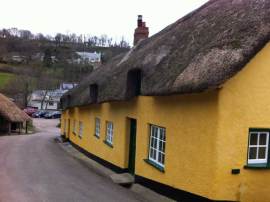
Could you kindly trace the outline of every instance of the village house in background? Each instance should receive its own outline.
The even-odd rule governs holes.
[[[22,133],[23,126],[25,126],[25,131],[27,134],[27,122],[31,122],[31,119],[25,112],[18,108],[14,102],[10,99],[6,97],[2,94],[0,92],[0,135],[3,134]]]
[[[77,86],[79,84],[75,83],[61,83],[60,86],[59,90],[63,91],[65,93],[70,90]]]
[[[156,191],[179,201],[234,201],[249,202],[253,201],[270,202],[270,157],[269,153],[270,133],[270,79],[270,0],[211,0],[201,7],[149,38],[146,29],[142,38],[134,38],[135,46],[125,55],[119,55],[103,66],[101,71],[95,70],[75,89],[60,98],[63,108],[61,130],[63,135],[70,140],[72,144],[93,159],[120,173],[127,172],[135,176],[135,182],[145,185]],[[138,16],[138,27],[143,26],[142,17]]]
[[[72,62],[72,63],[79,64],[88,65],[92,65],[94,68],[95,69],[101,65],[101,53],[93,52],[76,52],[76,53],[78,57],[77,59],[73,59]]]
[[[65,93],[73,88],[78,84],[75,83],[62,83],[59,89],[51,90],[37,90],[32,93],[29,98],[29,99],[28,107],[37,108],[35,109],[42,110],[58,110],[60,109],[59,106],[61,96]]]
[[[7,54],[1,58],[1,62],[16,64],[21,64],[26,63],[27,58],[26,57],[26,56],[19,54],[21,53],[12,52]]]
[[[17,52],[9,52],[2,56],[0,61],[3,63],[16,64],[27,64],[27,60],[28,61],[32,60],[30,61],[42,62],[44,59],[44,53],[39,52],[35,54],[33,54],[26,56],[25,54]],[[56,57],[57,56],[50,56],[52,63],[56,63],[58,61]]]

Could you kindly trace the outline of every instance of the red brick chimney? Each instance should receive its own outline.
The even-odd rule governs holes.
[[[144,40],[144,39],[148,38],[149,34],[149,29],[150,28],[146,27],[146,23],[144,21],[143,23],[142,15],[138,15],[137,25],[137,29],[136,27],[134,35],[134,40],[133,44],[136,45],[140,40]]]

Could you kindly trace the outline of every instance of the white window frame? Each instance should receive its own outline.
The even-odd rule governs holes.
[[[100,132],[101,124],[100,119],[96,117],[95,120],[95,136],[100,137]]]
[[[261,131],[259,130],[257,131],[250,131],[249,134],[248,151],[248,164],[260,164],[267,163],[268,161],[268,157],[269,141],[269,132],[265,131]],[[260,159],[258,158],[259,152],[259,148],[262,147],[266,147],[266,152],[265,157],[264,159]],[[250,148],[257,148],[256,159],[249,159],[249,156]],[[250,145],[251,135],[252,134],[257,134],[257,144],[255,145]],[[266,145],[260,145],[259,143],[261,134],[266,134]]]
[[[73,120],[73,132],[76,136],[76,120]]]
[[[150,131],[149,152],[148,156],[149,160],[162,167],[163,169],[165,165],[165,153],[166,137],[166,128],[150,124]],[[160,153],[163,154],[164,158],[163,161],[164,163],[163,163],[159,161],[159,157]],[[154,136],[154,132],[155,128],[157,131],[157,137]],[[162,131],[164,135],[164,137],[162,140],[161,137]],[[164,147],[164,151],[160,150],[160,145],[163,150],[163,146]],[[162,147],[160,144],[162,143],[164,143]],[[151,155],[154,154],[155,149],[155,155]],[[155,140],[156,142],[156,147],[155,144]],[[152,146],[153,145],[155,146]]]
[[[107,121],[106,124],[106,142],[112,145],[113,145],[113,122]]]
[[[78,132],[79,137],[81,137],[82,139],[83,133],[83,122],[81,121],[79,121],[79,134]]]

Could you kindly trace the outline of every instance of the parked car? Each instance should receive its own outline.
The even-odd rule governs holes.
[[[23,111],[30,116],[34,113],[38,111],[38,109],[36,108],[28,107],[23,110]]]
[[[53,111],[51,112],[50,112],[45,115],[44,114],[44,118],[49,119],[61,118],[61,112],[57,111]]]
[[[41,118],[45,116],[45,115],[49,112],[44,110],[40,110],[32,114],[32,117],[35,118]]]

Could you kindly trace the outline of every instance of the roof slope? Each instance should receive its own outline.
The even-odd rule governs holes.
[[[126,92],[127,80],[127,75],[130,70],[136,68],[142,70],[141,95],[163,95],[201,92],[208,89],[216,88],[241,70],[245,65],[270,39],[270,0],[209,0],[205,5],[165,28],[165,29],[150,38],[143,41],[132,49],[125,55],[121,55],[116,57],[108,64],[99,68],[91,74],[77,87],[63,97],[64,107],[90,104],[89,94],[89,85],[94,84],[98,84],[98,102],[122,100],[128,99]],[[67,96],[69,100],[67,103]]]
[[[14,103],[2,94],[0,92],[0,115],[9,121],[14,122],[22,122],[27,121],[32,119],[23,111],[17,107],[15,103]]]

